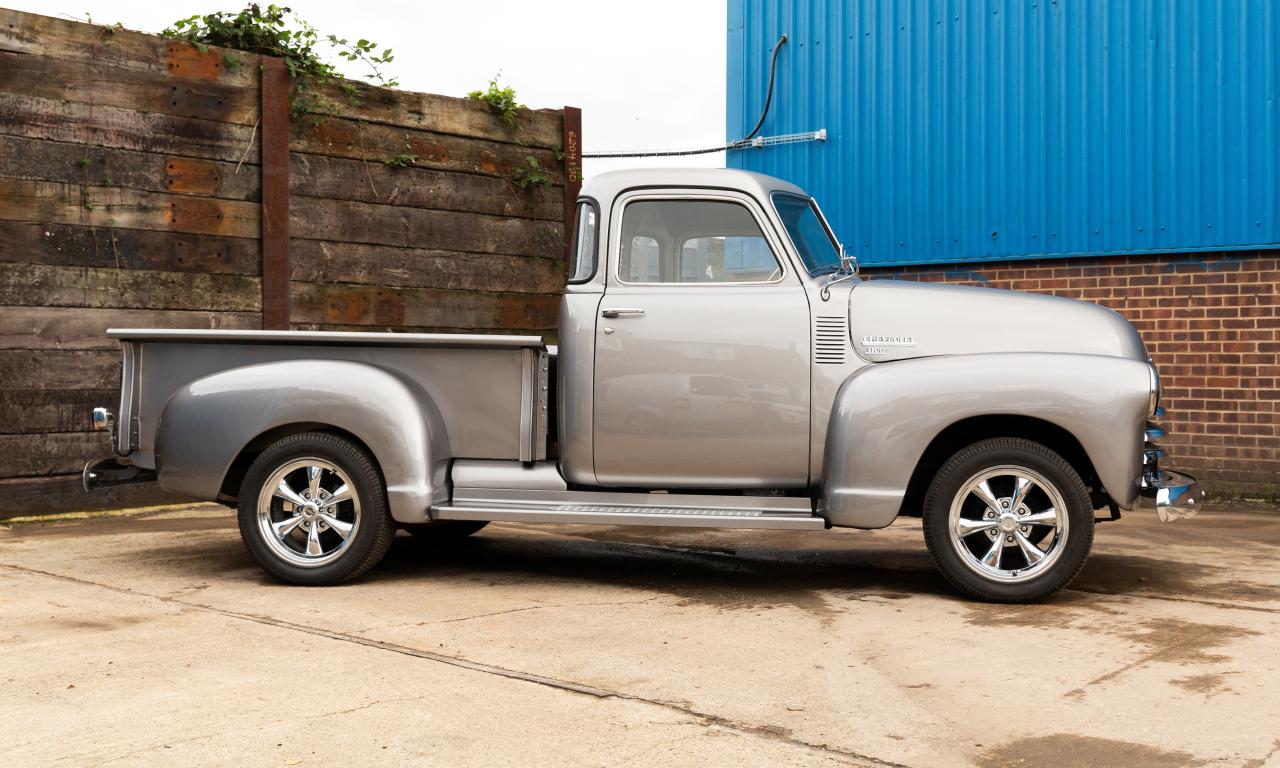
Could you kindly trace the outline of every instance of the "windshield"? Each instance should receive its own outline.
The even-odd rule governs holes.
[[[840,269],[839,247],[811,199],[790,194],[774,193],[772,200],[779,216],[807,270],[813,275]]]

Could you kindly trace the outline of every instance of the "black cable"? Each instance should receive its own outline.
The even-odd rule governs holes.
[[[643,152],[615,152],[583,153],[581,158],[588,159],[661,157],[705,154],[747,146],[761,129],[770,110],[775,83],[776,61],[781,48],[788,40],[788,36],[784,33],[774,46],[771,56],[766,98],[762,112],[754,128],[744,138],[718,146],[698,149]]]
[[[735,144],[727,144],[713,147],[688,150],[656,151],[648,152],[619,152],[583,153],[582,158],[587,159],[610,158],[638,158],[706,154],[725,150],[731,148]]]
[[[734,142],[739,144],[748,142],[758,133],[764,122],[770,109],[774,88],[776,65],[777,58],[781,48],[788,40],[787,34],[783,34],[774,46],[771,56],[768,85],[766,98],[762,112],[758,121],[750,133],[738,142]]]

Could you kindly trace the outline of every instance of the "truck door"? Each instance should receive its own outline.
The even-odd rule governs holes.
[[[800,487],[808,484],[810,383],[809,308],[803,287],[758,204],[748,196],[729,192],[647,193],[620,197],[612,218],[606,290],[597,318],[593,420],[595,473],[600,484],[651,487]]]

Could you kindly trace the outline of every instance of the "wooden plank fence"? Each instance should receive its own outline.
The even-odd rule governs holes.
[[[355,84],[328,84],[319,91],[324,113],[290,117],[270,59],[214,48],[205,50],[152,35],[0,9],[0,492],[0,517],[154,501],[154,493],[125,490],[90,498],[78,489],[83,463],[110,454],[105,436],[90,431],[89,409],[116,403],[119,374],[119,347],[102,335],[109,326],[503,332],[553,334],[565,267],[565,231],[581,179],[579,110],[522,110],[516,126],[506,126],[483,102]],[[512,179],[530,156],[544,169],[550,183],[521,190]],[[414,157],[408,168],[386,163],[401,154]]]

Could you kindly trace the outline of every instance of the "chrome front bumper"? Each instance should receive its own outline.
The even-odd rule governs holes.
[[[1159,468],[1159,460],[1165,455],[1156,442],[1164,437],[1164,431],[1159,420],[1165,412],[1157,406],[1146,426],[1142,476],[1139,484],[1141,495],[1155,500],[1157,514],[1162,522],[1193,517],[1198,513],[1204,494],[1195,477],[1184,473]]]
[[[1141,485],[1141,495],[1155,499],[1157,515],[1162,522],[1193,517],[1198,513],[1204,494],[1195,477],[1182,473],[1169,470],[1156,469],[1145,474]]]

